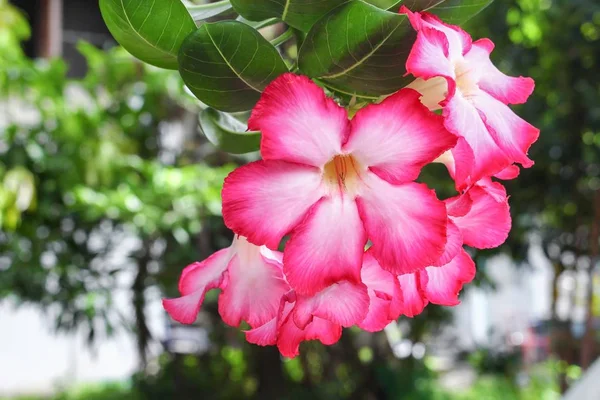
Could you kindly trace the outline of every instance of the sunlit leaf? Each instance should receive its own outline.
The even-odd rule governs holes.
[[[180,73],[185,83],[195,96],[204,103],[219,110],[228,112],[245,111],[251,109],[259,99],[262,91],[273,79],[288,70],[278,51],[257,31],[244,23],[236,21],[220,21],[222,22],[204,24],[183,42],[179,56]]]
[[[231,0],[233,7],[239,14],[252,21],[259,21],[269,18],[276,17],[286,22],[291,26],[301,30],[308,31],[315,22],[324,15],[336,7],[346,2],[348,0],[313,0],[309,1],[303,0]]]
[[[439,16],[443,20],[448,23],[460,25],[466,22],[489,5],[494,0],[405,0],[401,3],[412,11],[428,11]]]
[[[334,10],[314,25],[304,42],[299,55],[299,66],[301,71],[309,76],[323,81],[332,89],[349,94],[374,98],[395,92],[406,84],[405,72],[405,63],[416,35],[405,16],[383,10],[362,1],[352,1]]]
[[[100,8],[104,19],[110,31],[117,41],[133,55],[143,61],[161,68],[177,69],[177,53],[185,37],[195,30],[196,26],[192,18],[180,0],[138,0],[134,1],[120,0],[100,0]]]

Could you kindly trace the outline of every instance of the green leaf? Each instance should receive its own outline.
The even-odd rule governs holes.
[[[273,17],[279,18],[291,26],[304,31],[308,31],[315,22],[334,8],[346,2],[348,0],[241,0],[231,0],[233,7],[239,14],[248,19],[254,21],[258,21]]]
[[[243,154],[260,150],[260,132],[250,131],[246,133],[246,125],[228,114],[223,113],[211,108],[207,108],[200,113],[199,120],[201,129],[210,142],[220,149],[227,152],[235,154]]]
[[[452,24],[459,25],[463,24],[491,4],[493,0],[404,0],[402,4],[412,11],[428,11],[440,17],[445,22]]]
[[[400,8],[400,3],[402,3],[402,0],[364,0],[368,3],[376,6],[382,9],[387,10],[392,10],[396,13]]]
[[[406,59],[410,51],[416,35],[405,16],[383,10],[362,1],[352,1],[336,9],[317,22],[310,31],[300,50],[299,59],[300,70],[307,75],[320,80],[332,89],[347,94],[373,98],[393,93],[408,83],[410,79],[404,77]]]
[[[223,0],[212,3],[197,5],[191,5],[187,6],[187,10],[195,21],[202,21],[224,13],[232,9],[232,6],[229,0]]]
[[[133,55],[143,61],[161,68],[177,69],[177,53],[185,37],[196,29],[194,21],[180,0],[100,0],[99,4],[103,18],[111,33],[122,46]]]
[[[203,24],[197,31],[187,37],[182,45],[179,55],[179,69],[185,83],[195,96],[205,104],[222,111],[233,112],[249,110],[255,105],[265,87],[275,78],[288,70],[278,51],[257,31],[244,23],[236,21],[219,21],[221,22]]]

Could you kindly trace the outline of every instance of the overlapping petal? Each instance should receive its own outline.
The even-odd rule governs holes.
[[[368,174],[365,180],[369,190],[365,190],[357,200],[359,211],[369,237],[373,243],[372,250],[373,254],[383,268],[395,274],[403,274],[413,272],[436,263],[445,250],[447,217],[446,210],[442,202],[437,199],[434,192],[422,184],[411,183],[394,186],[373,174]]]
[[[339,196],[335,195],[321,200],[312,208],[306,217],[294,230],[284,252],[284,267],[286,276],[291,285],[298,293],[306,295],[313,294],[338,281],[346,280],[356,283],[360,283],[360,270],[362,263],[362,257],[367,238],[354,200],[346,196]]]
[[[220,294],[218,308],[224,322],[232,326],[239,326],[242,321],[246,321],[251,327],[260,326],[271,320],[278,310],[282,296],[290,290],[288,283],[284,279],[281,264],[262,255],[259,247],[246,243],[242,245],[249,248],[242,252],[238,252],[230,261],[226,272],[227,282],[225,290]]]
[[[382,103],[365,107],[358,112],[351,122],[351,132],[348,141],[344,146],[344,151],[352,154],[361,165],[368,166],[370,170],[388,182],[395,184],[410,182],[417,178],[423,166],[431,162],[441,154],[455,145],[457,138],[444,128],[442,117],[431,113],[419,100],[420,95],[416,90],[404,89],[385,99]]]
[[[369,308],[369,297],[367,291],[367,287],[361,283],[356,284],[347,281],[343,281],[331,285],[320,292],[312,296],[304,296],[298,295],[293,314],[294,323],[301,329],[305,329],[308,324],[316,317],[324,319],[344,327],[349,327],[358,323],[364,319]]]
[[[504,187],[499,183],[488,180],[474,186],[466,193],[460,197],[468,196],[471,206],[465,215],[451,217],[453,221],[462,233],[464,244],[481,249],[493,248],[502,244],[506,239],[511,228],[511,222],[510,211],[508,201]],[[452,199],[446,202],[451,204],[460,200]]]
[[[324,194],[321,185],[321,172],[318,168],[281,161],[257,161],[241,167],[232,172],[225,180],[222,193],[223,203],[223,216],[226,225],[235,232],[248,238],[250,242],[260,245],[264,244],[271,249],[277,249],[282,237],[298,225],[302,220],[307,212]]]
[[[363,283],[368,287],[369,303],[368,312],[366,316],[358,325],[361,329],[371,332],[381,331],[391,322],[397,319],[401,315],[403,304],[399,280],[394,275],[387,271],[383,270],[369,250],[364,257],[364,263],[361,272],[361,276]]]
[[[419,272],[420,283],[423,293],[429,302],[440,305],[451,306],[459,304],[458,295],[464,284],[471,282],[474,279],[476,271],[474,262],[465,250],[463,249],[448,263],[439,267],[429,267],[423,272]]]
[[[403,301],[402,310],[402,314],[411,318],[421,313],[427,305],[428,301],[423,291],[422,285],[424,280],[426,284],[426,278],[420,279],[418,272],[398,276],[398,279],[402,293]]]

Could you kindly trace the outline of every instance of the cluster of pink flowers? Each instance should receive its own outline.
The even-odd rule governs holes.
[[[413,13],[403,8],[418,35],[407,62],[407,71],[416,78],[410,85],[380,102],[365,106],[350,120],[347,111],[325,95],[322,89],[306,77],[289,73],[276,78],[266,89],[251,115],[249,129],[262,131],[261,160],[238,168],[225,181],[222,194],[224,223],[236,234],[232,246],[184,269],[179,287],[182,297],[163,301],[167,311],[177,322],[194,323],[207,290],[221,288],[218,307],[224,323],[237,327],[243,320],[252,328],[245,332],[248,341],[260,345],[277,345],[283,355],[294,358],[302,341],[319,339],[324,344],[334,344],[342,335],[342,328],[355,325],[370,332],[379,331],[402,315],[411,317],[420,313],[428,303],[451,306],[458,304],[458,291],[475,277],[475,264],[463,246],[485,249],[499,246],[506,240],[511,224],[507,195],[503,186],[490,178],[511,179],[519,174],[519,166],[528,167],[534,163],[527,157],[528,149],[540,132],[511,111],[507,104],[524,103],[534,88],[532,79],[508,77],[500,72],[488,59],[494,45],[487,38],[474,42],[466,32],[427,13]],[[422,168],[430,162],[444,162],[455,182],[458,195],[441,201],[425,184],[415,182]],[[284,237],[289,238],[282,253],[277,251]]]

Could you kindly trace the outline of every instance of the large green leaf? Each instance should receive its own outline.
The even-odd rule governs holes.
[[[451,24],[461,25],[470,19],[492,3],[493,0],[405,0],[401,3],[412,11],[428,11],[439,16],[444,21]]]
[[[287,23],[291,26],[304,31],[308,31],[315,22],[334,8],[346,2],[348,0],[231,0],[233,7],[239,14],[248,19],[254,21],[258,21],[273,17],[279,18]]]
[[[196,29],[195,23],[180,0],[100,0],[99,4],[103,18],[111,33],[120,44],[133,55],[143,61],[162,68],[177,69],[177,53],[185,37]]]
[[[334,10],[317,22],[310,31],[301,48],[299,56],[299,66],[301,71],[310,77],[319,79],[332,89],[349,94],[374,98],[395,92],[406,84],[405,72],[405,63],[416,35],[405,16],[383,10],[362,1],[352,1]]]
[[[251,109],[259,99],[262,91],[273,79],[288,70],[278,51],[252,27],[237,21],[219,21],[221,22],[203,24],[198,30],[187,37],[181,47],[179,55],[179,71],[185,83],[199,100],[216,109],[229,112],[244,111]]]
[[[210,142],[220,149],[227,152],[235,154],[241,154],[258,151],[260,147],[260,132],[250,131],[246,132],[246,125],[230,115],[223,113],[211,108],[207,108],[200,113],[199,120],[201,129]]]
[[[400,7],[400,3],[402,3],[402,0],[365,0],[366,2],[374,5],[382,9],[389,10],[397,12],[398,11]]]

